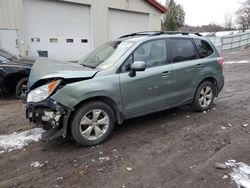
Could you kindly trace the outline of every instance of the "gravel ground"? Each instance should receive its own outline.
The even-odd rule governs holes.
[[[215,188],[233,188],[237,186],[228,179],[223,179],[223,176],[230,173],[230,169],[220,170],[213,167],[216,162],[223,163],[229,159],[233,159],[250,164],[250,126],[245,127],[241,125],[250,124],[250,73],[250,64],[226,64],[224,70],[226,81],[225,87],[219,97],[215,101],[214,107],[206,113],[194,113],[190,107],[177,108],[126,121],[123,125],[117,126],[112,136],[107,142],[95,147],[84,148],[79,146],[72,141],[66,140],[58,140],[52,143],[40,142],[33,143],[23,149],[0,154],[0,187],[117,187],[177,187],[194,188],[198,187]],[[10,134],[16,131],[23,131],[34,127],[26,121],[24,116],[25,108],[19,101],[13,98],[0,99],[0,134]],[[250,50],[222,53],[227,61],[240,60],[250,60]],[[45,165],[34,167],[36,161]]]

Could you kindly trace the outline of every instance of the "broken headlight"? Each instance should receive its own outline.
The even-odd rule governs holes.
[[[27,98],[27,102],[39,102],[44,100],[49,97],[51,93],[55,90],[60,83],[60,80],[56,80],[52,82],[50,82],[50,83],[39,87],[29,92]]]

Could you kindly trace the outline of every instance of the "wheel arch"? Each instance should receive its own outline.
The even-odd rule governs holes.
[[[215,96],[218,97],[218,92],[219,94],[218,89],[218,85],[217,80],[213,77],[207,77],[205,78],[199,82],[198,86],[197,86],[195,94],[197,91],[197,90],[202,83],[206,81],[208,81],[212,83],[215,87]]]
[[[73,111],[70,116],[70,122],[73,114],[73,113],[83,105],[92,101],[94,102],[95,101],[99,101],[104,103],[110,106],[112,109],[115,115],[115,122],[119,124],[122,124],[123,120],[124,119],[122,114],[119,110],[118,106],[114,100],[109,97],[105,96],[96,96],[92,97],[85,99],[81,101],[77,104],[75,106],[73,109]]]
[[[3,88],[4,92],[5,92],[9,91],[14,92],[16,91],[16,87],[20,80],[26,78],[28,79],[29,75],[26,75],[26,74],[22,72],[18,72],[18,73],[11,74],[5,77],[2,84],[3,84]]]

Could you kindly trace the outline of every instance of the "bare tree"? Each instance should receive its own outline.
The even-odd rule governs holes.
[[[233,17],[232,13],[229,12],[225,14],[224,17],[224,26],[226,30],[232,30],[233,28]]]
[[[242,29],[244,31],[250,28],[250,0],[245,0],[241,3],[241,7],[237,10],[236,14],[237,12],[237,24],[239,25],[240,29]]]

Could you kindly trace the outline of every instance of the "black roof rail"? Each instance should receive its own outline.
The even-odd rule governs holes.
[[[149,36],[157,32],[158,31],[141,31],[143,32],[138,32],[125,35],[124,35],[118,38],[123,38],[137,36]]]
[[[172,35],[179,34],[184,35],[188,35],[192,34],[198,36],[202,36],[200,33],[196,32],[189,32],[175,31],[160,31],[158,32],[153,34],[150,36],[155,36],[165,34]]]
[[[175,35],[179,34],[184,35],[188,35],[192,34],[198,36],[202,36],[200,33],[196,32],[190,32],[174,31],[142,31],[144,32],[140,32],[128,34],[120,37],[118,38],[123,38],[137,36],[154,36],[166,34],[171,35]]]

